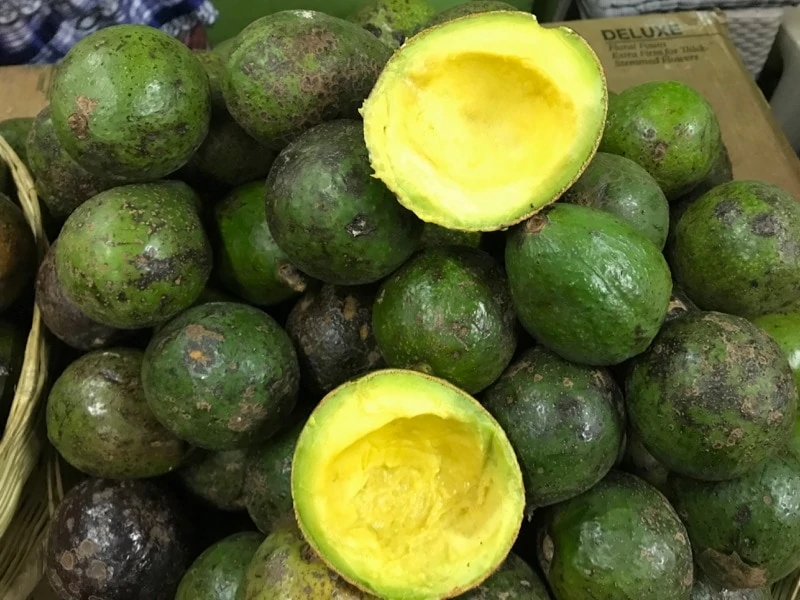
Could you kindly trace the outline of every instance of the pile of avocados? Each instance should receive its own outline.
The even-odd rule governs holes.
[[[773,585],[800,569],[800,203],[771,182],[735,179],[717,115],[701,93],[677,81],[657,81],[610,93],[602,67],[587,42],[565,27],[541,27],[533,16],[496,1],[467,2],[437,15],[424,0],[374,0],[347,21],[314,11],[282,11],[261,19],[215,50],[193,51],[157,29],[136,25],[110,26],[79,41],[55,70],[49,105],[35,118],[0,122],[0,133],[25,161],[34,177],[52,243],[42,261],[6,170],[0,179],[0,419],[11,406],[34,304],[47,325],[54,361],[45,398],[48,439],[77,479],[51,519],[45,555],[46,578],[59,600],[436,600],[768,600]]]

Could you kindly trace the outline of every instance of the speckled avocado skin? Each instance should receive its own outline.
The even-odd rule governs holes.
[[[484,232],[472,232],[448,229],[444,227],[431,223],[424,223],[423,231],[420,242],[420,248],[455,245],[463,245],[477,248],[481,246],[484,236]]]
[[[227,537],[208,548],[197,558],[183,577],[176,593],[175,600],[235,600],[244,574],[251,560],[264,540],[264,536],[256,532],[242,532]]]
[[[698,565],[715,584],[732,588],[757,588],[771,584],[785,577],[800,566],[800,513],[796,508],[800,503],[800,463],[794,456],[778,455],[740,478],[722,482],[705,482],[679,477],[669,481],[673,488],[673,501],[689,532]]]
[[[464,594],[457,596],[462,600],[550,600],[550,596],[544,584],[538,574],[518,556],[512,552],[493,575],[478,587]]]
[[[324,285],[320,288],[310,290],[296,303],[287,320],[286,328],[298,351],[302,376],[302,383],[311,394],[320,397],[346,381],[365,372],[377,369],[385,364],[376,342],[372,327],[372,309],[376,293],[371,287],[341,286]]]
[[[672,471],[703,480],[722,480],[742,476],[788,443],[797,410],[797,390],[790,367],[778,344],[763,331],[742,318],[713,312],[698,312],[667,323],[646,353],[636,359],[635,365],[626,382],[626,397],[631,423],[654,456]]]
[[[285,253],[277,244],[267,224],[264,196],[264,181],[256,181],[236,188],[214,207],[215,245],[217,249],[215,256],[218,276],[228,290],[254,305],[267,306],[287,300],[302,293],[310,282],[310,278],[296,268]]]
[[[500,424],[514,448],[522,469],[528,507],[533,508],[560,502],[584,492],[604,477],[614,465],[621,451],[625,429],[624,405],[621,391],[609,373],[604,369],[569,363],[552,352],[540,346],[524,352],[481,397],[481,402]]]
[[[190,457],[177,473],[185,487],[198,497],[219,510],[237,511],[245,509],[244,496],[244,484],[246,464],[246,450],[240,449],[218,452],[199,449],[194,449]]]
[[[610,100],[605,130],[599,151],[625,156],[643,167],[657,182],[670,201],[688,192],[708,176],[720,152],[721,138],[719,124],[713,109],[701,94],[685,84],[675,81],[657,81],[627,88]]]
[[[46,414],[48,437],[64,459],[78,469],[93,476],[120,479],[154,477],[170,472],[180,465],[187,453],[187,445],[167,431],[155,418],[146,404],[140,378],[143,352],[131,349],[117,348],[91,352],[81,357],[70,365],[56,381],[48,397]]]
[[[691,600],[773,600],[773,597],[768,587],[755,588],[749,589],[730,589],[718,586],[710,580],[703,572],[696,574],[695,583],[692,589]]]
[[[142,370],[142,379],[148,404],[161,422],[178,436],[196,446],[212,450],[228,450],[245,447],[267,439],[280,428],[295,405],[299,384],[299,369],[295,351],[288,336],[269,315],[251,306],[229,302],[213,302],[189,309],[164,326],[153,338],[148,346]]]
[[[554,507],[548,513],[540,530],[538,549],[543,570],[556,597],[573,600],[689,600],[693,579],[692,552],[686,530],[672,507],[660,492],[634,476],[613,470],[607,477],[588,492]]]
[[[510,363],[516,348],[517,338],[515,316],[504,273],[489,255],[478,249],[454,246],[428,249],[419,253],[382,284],[373,308],[373,329],[378,346],[389,366],[418,370],[447,380],[469,393],[477,393],[495,381]]]
[[[354,118],[391,54],[391,49],[357,24],[314,11],[287,10],[275,13],[257,20],[240,33],[227,62],[229,83],[224,92],[229,111],[239,124],[259,142],[279,150],[306,130],[325,121],[340,118]]]
[[[350,19],[360,25],[394,50],[404,43],[405,39],[415,34],[429,21],[435,10],[426,0],[373,0],[368,2]]]
[[[661,252],[647,239],[619,218],[596,208],[558,202],[510,231],[505,250],[505,263],[512,296],[520,320],[530,334],[563,357],[574,362],[601,366],[618,364],[644,351],[658,332],[667,311],[671,293],[672,281],[668,266]]]
[[[36,247],[32,232],[20,208],[16,205],[4,194],[0,193],[0,314],[16,301],[32,278],[36,268]]]
[[[691,204],[682,215],[675,228],[670,257],[675,279],[700,308],[745,316],[753,316],[783,310],[800,300],[800,204],[787,192],[767,182],[738,180],[716,187]]]
[[[244,489],[246,506],[251,519],[262,532],[269,534],[284,516],[291,513],[293,504],[291,490],[291,473],[294,450],[304,422],[300,421],[265,444],[252,448],[248,454]]]
[[[343,285],[357,285],[375,282],[387,276],[409,258],[417,248],[423,227],[422,222],[410,211],[404,208],[382,182],[373,177],[361,123],[354,120],[339,120],[320,125],[307,132],[283,150],[277,159],[266,181],[266,208],[267,222],[275,240],[297,267],[311,276],[327,283]]]
[[[474,1],[462,2],[437,14],[429,22],[428,26],[437,25],[458,18],[478,13],[496,11],[517,11],[518,9],[514,6],[504,2],[493,0],[476,0]]]
[[[202,66],[189,48],[176,39],[157,29],[143,25],[119,25],[102,29],[87,36],[73,46],[56,69],[51,90],[50,103],[53,122],[58,138],[67,152],[84,168],[97,174],[124,177],[130,182],[148,181],[166,176],[185,164],[207,135],[211,110],[209,82]]]
[[[582,175],[562,197],[562,201],[599,208],[617,216],[622,219],[655,244],[659,249],[663,249],[667,236],[669,224],[669,204],[658,184],[644,169],[634,162],[622,156],[598,152]]]
[[[368,596],[344,581],[321,561],[310,546],[304,541],[292,517],[287,517],[267,538],[256,553],[245,573],[237,600],[284,600],[288,598],[301,598],[305,600],[367,600]]]
[[[100,193],[78,207],[67,220],[61,232],[56,257],[56,270],[65,292],[87,316],[102,324],[123,329],[136,329],[156,325],[190,306],[203,290],[211,270],[211,248],[202,226],[196,207],[190,199],[196,197],[184,183],[167,181],[148,184],[135,184],[119,187]]]
[[[175,502],[156,484],[146,480],[116,482],[91,478],[83,481],[70,490],[57,508],[49,528],[45,557],[45,572],[52,588],[61,600],[85,600],[89,598],[105,598],[117,600],[172,600],[180,580],[190,561],[186,523],[176,511]]]
[[[34,178],[37,192],[53,217],[58,220],[64,220],[82,203],[98,193],[120,184],[124,182],[107,174],[92,174],[77,163],[64,149],[56,136],[50,113],[50,108],[46,107],[37,116],[31,129],[27,141],[27,154],[29,158],[29,167]]]

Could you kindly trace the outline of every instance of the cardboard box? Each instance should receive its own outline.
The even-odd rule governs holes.
[[[772,118],[769,105],[754,83],[727,36],[723,15],[713,12],[687,12],[683,13],[570,22],[569,26],[585,37],[596,51],[605,68],[610,90],[616,91],[647,81],[670,79],[682,81],[702,92],[714,107],[720,119],[724,139],[729,150],[737,178],[765,180],[781,186],[800,200],[800,161]],[[44,106],[51,79],[51,67],[23,67],[0,68],[0,119],[16,116],[33,116]],[[55,600],[44,582],[32,596],[32,600]]]

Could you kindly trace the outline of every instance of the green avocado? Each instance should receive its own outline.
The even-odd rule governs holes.
[[[665,245],[669,224],[669,204],[659,185],[647,171],[631,160],[622,156],[602,152],[598,152],[581,176],[562,197],[562,201],[601,209],[617,216],[651,241],[661,250]]]
[[[216,44],[210,50],[222,57],[224,61],[228,62],[227,61],[233,48],[238,40],[237,36],[234,36]]]
[[[263,181],[257,181],[236,188],[214,207],[216,267],[219,278],[228,290],[252,304],[263,306],[273,305],[297,296],[305,290],[310,280],[292,264],[285,252],[278,247],[268,227],[265,208]]]
[[[721,587],[712,582],[704,573],[700,573],[696,576],[694,585],[692,589],[691,600],[773,600],[773,597],[768,587],[764,587],[748,589],[730,589]]]
[[[488,254],[478,249],[460,246],[427,249],[417,254],[382,284],[373,308],[373,328],[378,347],[390,367],[413,369],[445,379],[472,395],[484,389],[499,377],[510,363],[517,345],[516,319],[503,271]]]
[[[800,391],[800,312],[793,312],[789,313],[776,313],[763,315],[752,319],[753,323],[765,331],[778,343],[787,359],[794,375],[796,386]]]
[[[28,165],[28,159],[26,147],[26,140],[33,123],[34,119],[30,117],[20,117],[0,121],[0,134],[11,147],[24,164]],[[0,193],[4,190],[0,187]]]
[[[106,174],[93,174],[82,167],[64,150],[55,133],[49,107],[45,107],[37,116],[31,128],[27,141],[27,153],[29,160],[29,168],[34,179],[37,193],[53,217],[62,222],[81,204],[96,194],[121,184],[122,180]]]
[[[226,104],[232,116],[255,139],[278,151],[309,129],[325,121],[341,118],[354,118],[391,54],[391,49],[357,24],[318,12],[305,10],[287,10],[277,12],[257,20],[244,29],[238,36],[227,62],[228,84],[225,89]]]
[[[610,471],[622,449],[625,427],[624,404],[621,391],[609,373],[604,369],[570,363],[539,345],[523,353],[482,396],[481,402],[494,417],[506,433],[515,451],[521,466],[529,510],[567,500],[591,488]]]
[[[715,312],[697,312],[666,324],[648,350],[636,360],[626,382],[626,399],[631,423],[650,452],[670,470],[686,476],[704,480],[722,480],[743,476],[788,443],[797,413],[797,391],[791,369],[778,344],[759,328],[742,318]]]
[[[424,223],[422,234],[420,241],[420,247],[424,248],[441,246],[458,245],[468,246],[477,248],[481,246],[484,236],[484,232],[474,231],[463,231],[450,229],[431,223]]]
[[[665,318],[665,323],[682,317],[687,314],[699,312],[699,309],[691,300],[679,286],[673,283],[672,295],[666,317]]]
[[[37,258],[35,241],[31,230],[21,209],[6,196],[0,192],[0,314],[12,305],[25,291],[35,272]]]
[[[140,375],[144,353],[135,349],[115,348],[90,352],[72,363],[57,379],[48,397],[46,415],[48,438],[64,459],[74,467],[93,476],[117,479],[148,478],[171,472],[181,464],[187,454],[187,445],[167,431],[156,419],[146,404]]]
[[[327,567],[303,538],[293,517],[287,515],[277,527],[273,530],[257,551],[246,570],[236,600],[285,600],[289,599],[316,600],[367,600],[368,596],[343,580],[333,571]]]
[[[673,502],[688,530],[698,565],[713,582],[720,586],[734,588],[757,588],[769,585],[787,576],[800,566],[800,512],[796,507],[800,506],[800,463],[796,457],[780,454],[767,461],[741,478],[719,482],[706,482],[677,476],[670,481],[673,491]]]
[[[405,39],[413,35],[423,28],[435,12],[427,0],[370,0],[363,5],[350,20],[360,25],[391,48],[396,49],[404,43]]]
[[[670,260],[676,280],[699,307],[748,317],[784,310],[800,299],[800,204],[787,192],[769,183],[758,181],[740,180],[718,186],[689,205],[676,225],[670,253]]]
[[[328,283],[343,285],[356,285],[374,282],[387,276],[409,258],[417,248],[423,227],[422,222],[412,212],[401,206],[392,193],[373,174],[364,140],[362,124],[358,121],[339,120],[320,125],[305,133],[281,152],[270,173],[266,185],[266,215],[270,230],[279,247],[283,249],[296,266],[313,277]]]
[[[372,327],[372,312],[375,295],[374,289],[363,286],[336,286],[325,284],[321,288],[308,290],[291,310],[286,323],[286,329],[297,349],[302,373],[301,382],[310,393],[319,398],[350,379],[383,366],[384,360],[377,346]]]
[[[197,197],[183,182],[163,181],[149,184],[134,184],[110,189],[95,196],[78,207],[67,220],[61,232],[55,258],[57,275],[66,295],[90,318],[102,324],[122,329],[136,329],[155,325],[182,311],[194,302],[203,290],[211,270],[211,247],[202,226],[196,206],[189,200]]]
[[[429,21],[428,26],[438,25],[455,19],[470,15],[484,12],[499,11],[516,11],[520,9],[508,3],[496,0],[473,0],[475,1],[459,2],[453,6],[438,13]]]
[[[537,548],[542,568],[556,598],[575,600],[689,600],[693,579],[692,553],[687,532],[675,511],[664,496],[654,488],[633,475],[614,471],[589,491],[550,509],[540,528]]]
[[[639,477],[663,493],[668,496],[669,489],[668,484],[669,470],[648,451],[635,429],[631,428],[627,431],[625,452],[622,463],[627,471]]]
[[[28,335],[26,324],[0,318],[0,431],[3,431],[5,423],[11,407],[15,393],[17,383],[21,372]]]
[[[241,532],[225,538],[214,544],[203,552],[188,569],[178,587],[174,600],[235,600],[245,572],[254,555],[264,540],[264,536],[256,532]]]
[[[142,369],[142,379],[146,400],[156,416],[168,429],[195,446],[211,450],[228,450],[246,447],[268,438],[281,428],[295,405],[299,384],[299,369],[295,351],[288,336],[271,317],[257,308],[232,302],[213,302],[189,309],[168,323],[155,334],[147,348]]]
[[[281,519],[292,511],[291,474],[294,451],[299,436],[305,422],[300,420],[296,424],[265,443],[250,450],[247,460],[244,489],[245,493],[245,505],[252,520],[261,531],[267,533],[271,532]]]
[[[698,185],[709,175],[720,153],[721,141],[720,127],[714,110],[701,94],[684,83],[673,81],[654,81],[628,88],[609,100],[606,128],[598,150],[627,157],[641,166],[652,175],[670,201],[676,199]]]
[[[99,175],[121,177],[130,182],[148,181],[166,176],[185,164],[204,139],[208,131],[211,108],[209,83],[204,69],[191,50],[178,40],[155,28],[144,25],[125,24],[103,28],[85,37],[75,44],[56,68],[50,96],[50,107],[56,134],[64,149],[84,168]]]
[[[658,332],[668,309],[672,284],[669,268],[659,249],[624,221],[600,209],[558,202],[511,230],[505,250],[505,261],[512,297],[521,322],[531,335],[567,360],[590,365],[616,365],[644,351]]]
[[[466,593],[457,597],[462,600],[550,600],[550,596],[544,584],[538,574],[524,561],[517,555],[512,552],[507,557],[500,567],[481,585]]]
[[[221,510],[230,511],[244,510],[244,486],[246,462],[246,449],[237,449],[218,452],[199,449],[195,449],[187,460],[177,473],[184,486],[193,494],[208,504]]]

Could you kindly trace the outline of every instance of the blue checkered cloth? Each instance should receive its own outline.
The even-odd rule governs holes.
[[[101,28],[119,24],[132,23],[150,25],[176,37],[186,35],[199,25],[211,26],[217,17],[217,12],[210,0],[0,0],[0,65],[19,64],[37,64],[57,62],[78,41],[90,33]]]

